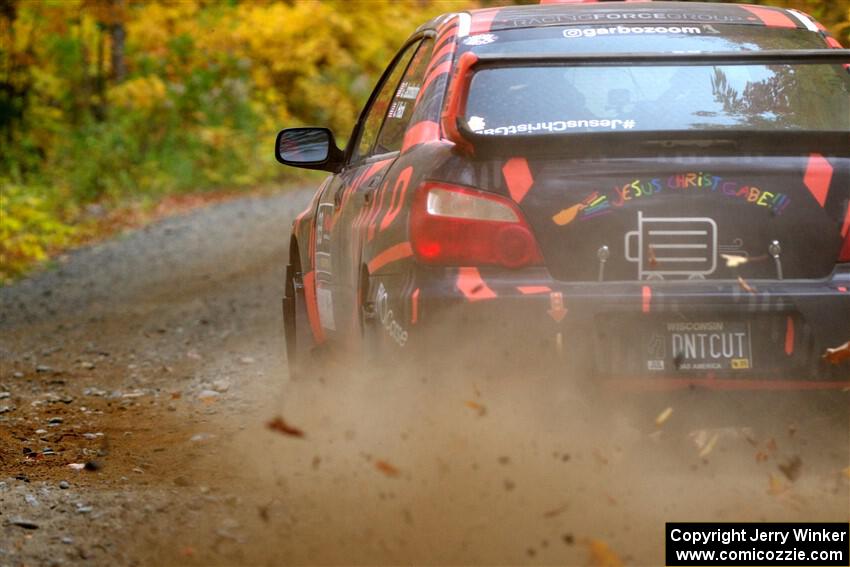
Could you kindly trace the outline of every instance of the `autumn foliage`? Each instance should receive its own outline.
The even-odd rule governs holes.
[[[87,236],[97,225],[98,215],[130,202],[153,202],[168,194],[255,186],[283,174],[274,164],[270,145],[279,127],[303,124],[328,125],[344,140],[379,74],[410,32],[432,15],[461,8],[507,2],[447,0],[374,1],[330,0],[252,1],[219,0],[0,0],[0,227],[0,281],[22,272],[32,263]],[[822,0],[784,0],[784,4],[802,8],[831,25],[836,36],[847,38],[849,9],[845,3]]]

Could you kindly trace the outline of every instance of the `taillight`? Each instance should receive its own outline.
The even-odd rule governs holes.
[[[412,203],[410,231],[412,247],[419,261],[431,264],[469,266],[498,265],[513,269],[542,263],[542,259],[535,238],[521,212],[511,200],[485,192],[440,183],[428,182],[419,187]]]

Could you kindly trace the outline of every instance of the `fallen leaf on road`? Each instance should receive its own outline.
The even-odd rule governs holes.
[[[595,539],[590,539],[587,543],[589,550],[589,564],[595,567],[622,567],[623,563],[617,554],[613,552],[605,542]]]
[[[756,293],[756,290],[751,286],[748,283],[743,277],[739,276],[738,277],[738,282],[741,288],[745,291],[749,293]]]
[[[656,426],[661,426],[669,419],[673,412],[673,407],[668,407],[664,410],[656,417],[655,422]]]
[[[176,391],[177,392],[172,392],[170,395],[170,399],[175,400],[180,399],[182,396],[182,392]]]
[[[486,415],[486,406],[470,400],[465,402],[465,406],[477,412],[480,417]]]
[[[832,364],[836,365],[846,360],[850,359],[850,341],[849,341],[838,347],[834,348],[827,348],[823,358]]]
[[[375,465],[376,469],[385,475],[391,477],[395,477],[399,476],[400,472],[396,467],[385,461],[381,460],[376,460]]]
[[[278,416],[266,423],[267,428],[285,435],[297,437],[303,437],[304,435],[303,431],[288,424],[283,418]]]

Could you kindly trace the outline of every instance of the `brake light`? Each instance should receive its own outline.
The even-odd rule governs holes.
[[[468,266],[497,265],[514,269],[542,263],[542,259],[534,236],[518,207],[509,199],[480,191],[439,183],[428,182],[418,188],[412,206],[410,230],[412,247],[419,261],[430,264]]]

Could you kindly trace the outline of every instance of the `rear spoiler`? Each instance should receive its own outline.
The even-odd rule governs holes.
[[[483,69],[510,67],[569,66],[575,67],[670,66],[682,65],[705,66],[721,64],[732,65],[767,64],[842,64],[850,71],[850,49],[814,49],[810,50],[778,50],[730,52],[662,53],[542,54],[480,54],[465,52],[459,59],[441,120],[443,132],[461,150],[471,154],[474,148],[485,150],[497,150],[506,146],[504,137],[479,134],[471,130],[463,119],[466,113],[466,101],[471,80],[475,73]],[[571,140],[570,146],[582,148],[597,143],[610,144],[612,139],[622,137],[636,143],[646,142],[659,144],[680,142],[698,145],[716,145],[725,141],[737,146],[743,137],[751,141],[765,141],[775,149],[781,150],[781,144],[790,137],[788,130],[766,131],[721,131],[677,130],[672,131],[615,131],[545,135],[546,141]],[[798,148],[802,138],[810,138],[820,144],[837,144],[845,153],[850,145],[850,131],[801,131],[793,131],[793,143]],[[510,146],[516,150],[515,143],[541,145],[541,136],[524,135],[511,138]],[[562,152],[565,145],[559,144]]]

